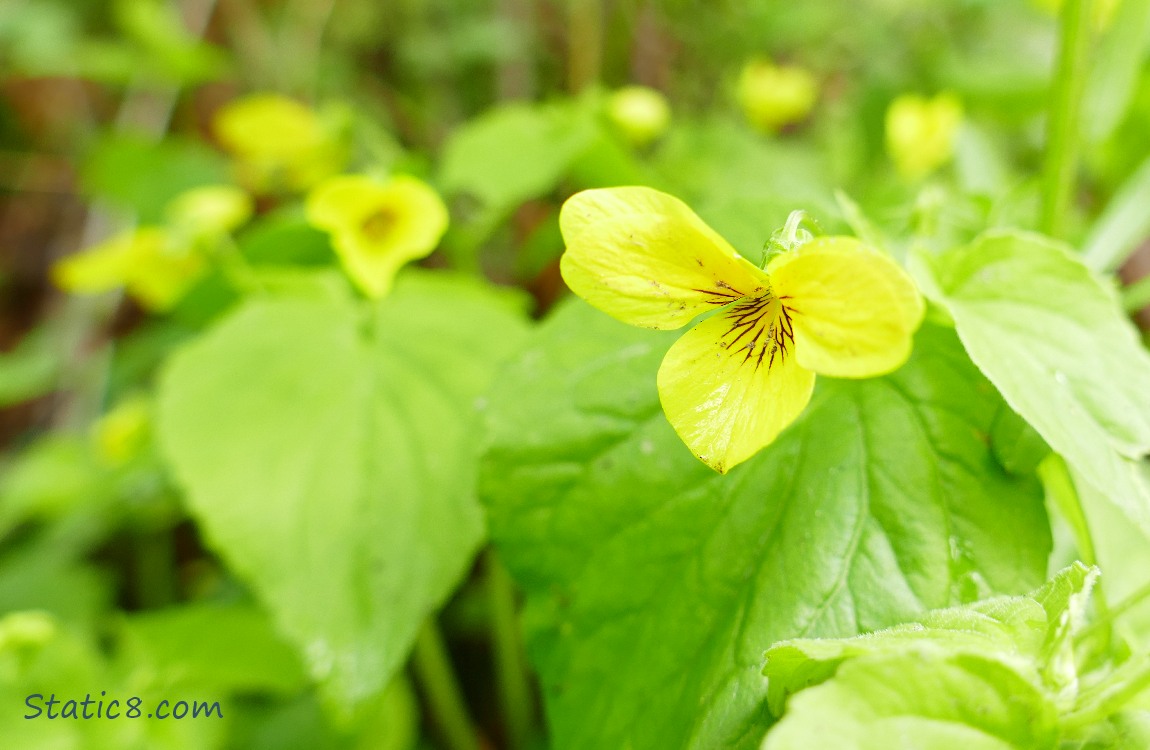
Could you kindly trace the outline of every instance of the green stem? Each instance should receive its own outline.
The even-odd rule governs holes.
[[[1133,314],[1150,305],[1150,275],[1142,278],[1125,288],[1122,293],[1122,298],[1124,307],[1127,313]]]
[[[1109,609],[1106,613],[1104,618],[1100,618],[1084,629],[1076,636],[1077,640],[1084,641],[1103,629],[1111,626],[1118,618],[1145,601],[1150,597],[1150,582],[1128,596],[1120,602]]]
[[[1103,684],[1083,692],[1079,697],[1079,708],[1063,718],[1063,726],[1072,729],[1089,726],[1102,721],[1117,712],[1133,699],[1137,697],[1150,686],[1150,660],[1144,658],[1137,661],[1127,662],[1113,672]]]
[[[1041,229],[1051,236],[1060,237],[1064,230],[1064,220],[1071,201],[1077,173],[1080,107],[1088,72],[1087,65],[1092,33],[1092,0],[1066,0],[1062,10],[1060,42],[1057,66],[1048,116],[1048,131],[1046,161],[1044,166]]]
[[[435,620],[430,618],[417,636],[413,653],[413,667],[432,719],[439,728],[449,750],[479,750],[480,744],[467,710],[463,696],[451,666],[447,651]]]
[[[489,550],[486,555],[487,581],[490,606],[492,635],[495,652],[495,669],[499,699],[507,729],[508,747],[512,750],[521,750],[526,747],[533,723],[534,709],[533,692],[524,654],[517,618],[515,590],[512,579],[493,551]]]
[[[568,83],[570,92],[576,94],[599,80],[601,72],[604,39],[604,13],[603,0],[568,0]]]
[[[175,551],[170,532],[166,530],[152,532],[150,531],[140,533],[136,540],[134,551],[135,583],[138,603],[143,609],[156,609],[170,604],[176,600],[175,580],[176,582]]]

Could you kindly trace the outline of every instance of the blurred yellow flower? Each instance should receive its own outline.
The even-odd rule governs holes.
[[[900,174],[911,181],[921,179],[949,161],[953,156],[956,142],[963,115],[962,103],[953,95],[944,93],[930,99],[908,94],[897,97],[887,110],[885,126],[886,147]]]
[[[315,187],[307,196],[306,209],[309,222],[331,234],[333,246],[348,275],[365,294],[374,299],[386,295],[398,270],[406,263],[426,256],[434,250],[448,225],[448,211],[438,194],[427,184],[411,176],[398,176],[384,183],[363,175],[343,175],[328,179]]]
[[[237,229],[249,220],[254,210],[253,202],[246,192],[239,188],[229,185],[207,185],[185,191],[170,202],[166,208],[166,216],[173,227],[186,234],[196,236],[227,234]]]
[[[174,242],[168,233],[157,227],[144,227],[117,235],[104,242],[58,261],[52,268],[52,279],[59,288],[76,293],[100,293],[122,286],[148,310],[167,311],[199,280],[206,270],[206,260],[185,244]]]
[[[738,100],[748,121],[757,128],[765,132],[775,132],[788,125],[801,121],[806,118],[816,103],[818,96],[818,81],[810,71],[796,66],[778,66],[765,59],[754,59],[745,65],[739,78],[737,90]]]
[[[669,103],[664,95],[657,90],[641,86],[627,86],[616,91],[609,98],[607,111],[610,121],[621,134],[635,146],[642,147],[651,143],[665,132],[670,122],[671,114]]]
[[[106,463],[112,466],[122,466],[140,454],[147,441],[150,427],[150,406],[144,397],[131,397],[122,401],[98,420],[93,427],[93,436],[98,456]]]
[[[887,373],[901,366],[911,353],[912,335],[922,320],[925,306],[912,280],[892,259],[850,237],[818,238],[775,256],[764,270],[752,265],[678,199],[647,187],[624,187],[583,191],[570,198],[561,209],[560,224],[566,247],[560,270],[568,286],[592,305],[628,324],[659,329],[679,329],[707,311],[715,310],[670,347],[656,376],[660,398],[669,423],[697,457],[716,471],[724,473],[773,441],[803,410],[811,397],[816,373],[843,378],[863,378]]]
[[[214,132],[221,145],[234,156],[240,182],[258,193],[305,190],[340,170],[346,160],[346,151],[336,135],[313,110],[294,100],[277,94],[263,93],[246,96],[230,103],[217,112],[214,121]]]

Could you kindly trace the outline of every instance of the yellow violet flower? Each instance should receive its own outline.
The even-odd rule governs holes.
[[[949,161],[953,156],[956,141],[963,115],[962,104],[951,94],[941,94],[931,99],[913,95],[901,95],[893,101],[886,113],[886,147],[900,174],[908,180],[919,180]]]
[[[756,59],[747,63],[742,70],[737,87],[737,97],[746,117],[751,124],[764,132],[773,133],[788,125],[799,122],[806,118],[816,103],[818,96],[818,81],[810,71],[796,66],[777,66],[766,59]]]
[[[677,198],[643,186],[587,190],[570,198],[561,209],[560,224],[566,246],[560,269],[569,287],[592,305],[628,324],[659,329],[678,329],[707,311],[716,311],[689,330],[667,351],[656,380],[666,417],[687,446],[708,466],[723,474],[773,441],[803,410],[811,397],[816,373],[834,377],[859,378],[884,374],[900,367],[910,355],[912,335],[923,318],[924,304],[910,277],[890,258],[850,237],[819,238],[776,256],[763,270],[748,262]]]
[[[360,175],[343,175],[326,180],[314,188],[307,197],[306,210],[309,223],[331,234],[333,246],[348,275],[365,294],[372,298],[380,298],[389,291],[395,275],[404,264],[426,256],[434,250],[448,225],[448,211],[438,194],[427,184],[413,177],[398,176],[385,183]]]
[[[61,289],[76,293],[100,293],[122,286],[147,309],[164,312],[174,306],[205,272],[206,263],[203,257],[182,244],[173,242],[168,233],[158,227],[144,227],[117,235],[104,242],[57,262],[52,269],[52,279]]]
[[[346,157],[343,146],[315,111],[292,99],[281,95],[265,93],[250,95],[231,102],[216,114],[213,124],[214,132],[221,145],[236,157],[238,176],[241,182],[257,192],[267,192],[305,190],[341,169]]]
[[[641,86],[628,86],[615,91],[609,98],[607,111],[609,119],[614,126],[629,142],[638,147],[646,146],[655,140],[665,132],[670,122],[671,114],[670,107],[665,96],[657,90]]]

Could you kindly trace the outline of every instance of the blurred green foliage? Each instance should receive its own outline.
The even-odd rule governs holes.
[[[661,0],[8,0],[0,8],[0,319],[0,687],[2,745],[20,748],[668,748],[890,747],[890,716],[907,719],[921,748],[1144,748],[1150,721],[1150,469],[1150,357],[1118,300],[1145,265],[1150,209],[1150,0],[1123,0],[1090,16],[1080,111],[1072,154],[1047,149],[1060,30],[1053,3],[1007,0],[754,2]],[[870,381],[821,378],[809,408],[775,443],[726,476],[715,475],[685,448],[661,414],[654,375],[674,336],[629,328],[562,294],[559,207],[576,190],[642,184],[677,195],[753,263],[793,210],[806,210],[821,234],[853,234],[907,265],[931,305],[909,363]],[[450,225],[435,254],[398,274],[393,293],[375,302],[356,292],[326,231],[309,223],[304,203],[317,180],[334,173],[424,179],[450,206]],[[21,719],[29,694],[99,694],[221,702],[223,720],[54,721]],[[909,140],[887,137],[889,106],[903,96],[954,97],[961,122]],[[173,218],[172,202],[205,185],[248,193],[253,215],[203,227]],[[101,266],[100,295],[60,273],[59,259],[147,230],[165,240]],[[637,143],[611,107],[613,91],[638,83],[670,103],[667,128]],[[817,89],[813,105],[750,95],[738,85],[750,60],[792,67]],[[1057,238],[1037,234],[1052,158],[1070,158],[1070,197]],[[385,249],[404,217],[369,204],[358,228]],[[253,93],[292,115],[262,120],[235,107]],[[880,654],[883,639],[910,629],[918,651]],[[141,290],[159,285],[171,299],[155,306]],[[956,643],[967,626],[989,635]]]

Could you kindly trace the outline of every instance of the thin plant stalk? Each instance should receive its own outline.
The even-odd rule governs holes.
[[[461,690],[451,665],[447,650],[436,622],[432,617],[426,623],[417,637],[414,647],[412,664],[416,678],[427,705],[427,710],[433,721],[440,730],[448,750],[479,750],[480,745]]]
[[[601,74],[604,40],[604,0],[568,0],[568,85],[571,93],[578,93],[599,81]]]
[[[528,672],[518,623],[515,590],[512,579],[494,552],[489,550],[486,555],[486,567],[492,636],[495,653],[495,669],[499,701],[507,731],[509,750],[523,750],[527,745],[533,722],[535,708],[533,690]]]
[[[1043,178],[1041,230],[1054,237],[1061,237],[1065,230],[1065,216],[1071,204],[1078,168],[1081,104],[1089,69],[1088,61],[1092,38],[1093,0],[1067,0],[1062,8],[1059,52],[1048,117],[1047,147]]]

